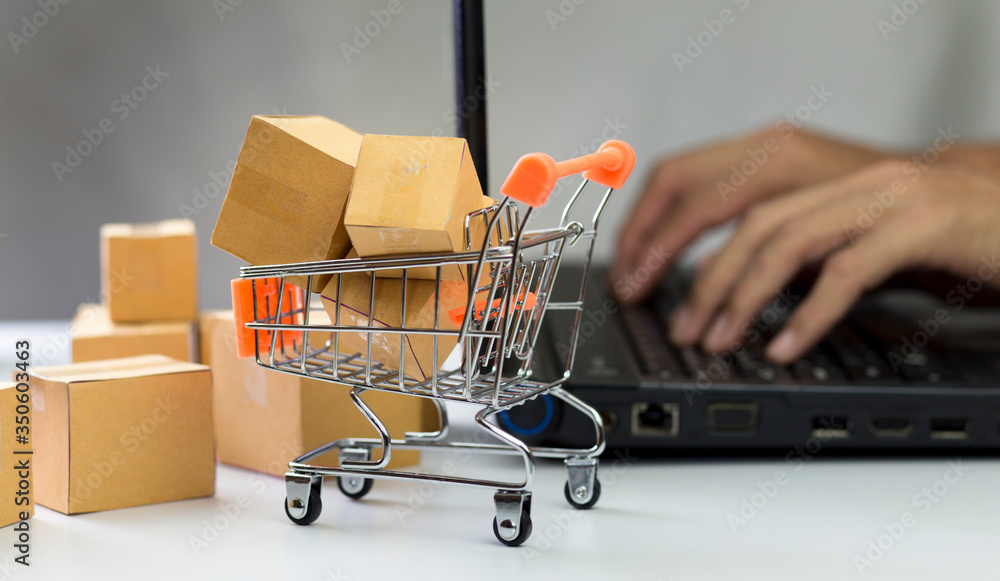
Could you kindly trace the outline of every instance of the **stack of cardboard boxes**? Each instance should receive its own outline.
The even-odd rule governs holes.
[[[93,361],[148,354],[163,354],[182,361],[197,361],[196,335],[197,303],[197,247],[194,223],[188,220],[170,220],[152,224],[106,224],[101,229],[102,305],[84,304],[79,308],[72,327],[73,362]]]
[[[36,464],[36,502],[68,514],[126,507],[212,495],[214,491],[215,461],[211,400],[212,382],[209,368],[196,364],[197,258],[194,224],[186,220],[171,220],[153,224],[108,224],[101,229],[101,263],[102,305],[81,305],[72,327],[73,364],[32,368],[29,379],[33,403],[34,456]]]

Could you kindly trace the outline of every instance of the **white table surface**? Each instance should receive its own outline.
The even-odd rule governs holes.
[[[1000,461],[993,459],[848,460],[825,458],[821,449],[813,460],[794,463],[779,460],[637,460],[629,464],[611,459],[602,462],[603,495],[594,510],[573,511],[562,497],[565,469],[558,462],[540,462],[533,491],[533,535],[522,548],[507,548],[496,541],[492,531],[492,491],[454,486],[434,486],[379,480],[364,501],[350,501],[329,480],[323,487],[324,511],[317,522],[307,527],[292,525],[283,513],[284,480],[226,466],[218,467],[215,497],[68,517],[40,506],[31,522],[32,567],[13,566],[15,530],[0,528],[0,579],[545,579],[647,579],[651,580],[786,579],[1000,579],[1000,532],[996,521],[1000,511]],[[423,455],[422,467],[433,472],[449,460],[473,476],[518,475],[514,459],[491,457],[463,458],[449,451]],[[760,506],[734,531],[731,515],[739,515],[743,501]],[[0,346],[24,328],[0,323]],[[873,542],[884,545],[860,571],[856,557],[867,558]],[[49,328],[35,325],[31,333],[45,333]],[[947,471],[957,464],[962,474]]]

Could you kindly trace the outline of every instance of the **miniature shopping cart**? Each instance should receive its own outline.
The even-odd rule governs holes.
[[[294,523],[305,525],[316,521],[322,509],[320,493],[324,476],[336,476],[342,493],[359,499],[370,491],[373,479],[419,480],[495,489],[494,535],[504,544],[516,547],[531,535],[531,491],[535,457],[563,458],[568,471],[565,497],[576,509],[593,507],[600,495],[597,457],[605,447],[604,428],[599,413],[561,387],[570,375],[583,306],[587,274],[600,217],[613,192],[624,184],[636,162],[630,145],[616,139],[603,144],[596,153],[558,163],[542,153],[522,156],[501,188],[502,201],[469,214],[465,220],[466,252],[371,259],[357,258],[293,264],[243,267],[232,289],[237,320],[237,349],[241,357],[256,357],[258,364],[281,372],[318,379],[350,388],[350,399],[380,435],[374,439],[348,438],[328,443],[289,462],[285,511]],[[494,416],[546,393],[555,396],[591,420],[595,438],[591,448],[577,449],[529,446],[503,428]],[[518,455],[524,461],[524,479],[512,482],[387,469],[393,449],[461,450],[473,453]],[[441,428],[431,433],[406,433],[404,439],[391,439],[387,427],[362,397],[371,390],[432,399],[439,415]],[[554,382],[532,378],[535,347],[547,309],[575,312],[564,370]],[[533,210],[544,204],[559,178],[582,172],[583,181],[566,203],[558,228],[524,231]],[[361,317],[343,317],[339,306],[332,315],[310,307],[314,282],[329,279],[323,295],[340,304],[341,294],[360,277],[369,288],[367,310]],[[566,248],[581,245],[585,260],[579,295],[571,302],[552,301],[552,292]],[[448,401],[478,405],[475,422],[497,442],[449,441]],[[406,294],[418,275],[433,281],[433,314],[423,326],[408,326]],[[399,325],[385,325],[374,313],[380,271],[391,271],[399,281]],[[432,365],[424,378],[405,373],[406,341],[432,342]],[[444,268],[464,271],[463,307],[448,309],[440,307]],[[588,226],[570,219],[571,211],[591,182],[607,187]],[[339,451],[339,466],[315,466],[308,461],[333,450]],[[398,346],[399,363],[374,360],[372,352]],[[450,368],[438,347],[454,344]],[[514,199],[527,205],[523,212]]]

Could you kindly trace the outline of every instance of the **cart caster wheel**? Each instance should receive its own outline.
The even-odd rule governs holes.
[[[591,497],[587,502],[583,503],[578,502],[571,491],[569,482],[566,483],[564,487],[564,493],[567,500],[574,508],[582,510],[592,508],[597,502],[601,493],[601,488],[600,481],[595,478],[593,490]]]
[[[343,494],[353,499],[357,500],[362,498],[368,494],[371,490],[373,485],[373,480],[369,478],[362,478],[355,476],[341,476],[337,478],[338,486]]]
[[[520,520],[520,527],[518,535],[514,539],[510,540],[504,539],[500,534],[497,518],[493,518],[493,530],[496,537],[499,541],[508,546],[518,546],[524,543],[530,536],[532,532],[532,522],[530,516],[527,512],[522,512]]]
[[[286,496],[285,503],[285,512],[289,519],[296,524],[301,525],[309,525],[316,521],[322,512],[322,503],[320,493],[315,490],[311,490],[309,494],[308,505],[305,514],[298,518],[292,515],[289,509],[290,501]],[[302,502],[297,499],[291,502]]]

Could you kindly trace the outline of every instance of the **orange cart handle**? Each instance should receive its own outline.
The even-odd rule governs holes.
[[[545,203],[557,180],[581,172],[584,178],[596,182],[613,189],[620,189],[625,183],[633,170],[636,160],[634,151],[630,145],[620,140],[609,140],[600,146],[597,152],[557,163],[548,155],[541,153],[535,153],[524,155],[518,160],[500,189],[502,194],[534,207],[540,207]]]
[[[448,312],[450,322],[455,326],[461,325],[464,319],[466,311],[466,307],[461,307],[452,309]],[[521,294],[524,298],[523,303],[519,306],[515,305],[515,308],[529,310],[535,307],[536,301],[535,293],[530,292],[525,295]],[[481,313],[485,316],[486,300],[484,299],[476,302],[474,306],[476,314]],[[500,308],[502,300],[498,298],[494,300],[488,317],[491,318],[496,315],[492,311]]]

